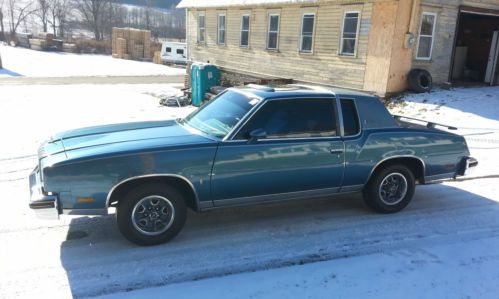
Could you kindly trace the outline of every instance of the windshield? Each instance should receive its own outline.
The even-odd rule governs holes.
[[[182,120],[181,123],[192,127],[207,134],[220,138],[225,137],[233,128],[259,101],[258,99],[253,99],[234,91],[229,90],[203,106],[199,109]]]

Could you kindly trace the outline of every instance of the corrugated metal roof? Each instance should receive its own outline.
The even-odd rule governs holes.
[[[177,6],[177,8],[200,8],[219,7],[242,6],[253,6],[270,5],[291,4],[295,4],[316,3],[320,0],[182,0]]]

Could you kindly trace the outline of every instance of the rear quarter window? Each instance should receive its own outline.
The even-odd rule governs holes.
[[[340,99],[343,119],[344,128],[344,132],[345,136],[350,136],[357,135],[360,131],[360,124],[356,107],[354,100],[350,99]]]

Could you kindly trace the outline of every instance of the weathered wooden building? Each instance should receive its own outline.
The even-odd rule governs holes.
[[[413,68],[423,68],[430,72],[435,83],[466,80],[487,81],[497,85],[499,69],[497,62],[498,42],[496,37],[499,29],[499,0],[214,0],[208,1],[182,0],[178,7],[187,8],[187,37],[189,58],[194,61],[209,61],[228,71],[257,76],[271,76],[291,78],[299,81],[324,84],[374,92],[381,95],[405,90],[407,86],[407,74]]]

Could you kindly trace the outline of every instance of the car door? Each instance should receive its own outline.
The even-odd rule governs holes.
[[[211,183],[212,197],[216,206],[239,204],[263,201],[331,194],[337,192],[342,182],[344,167],[344,144],[340,137],[334,97],[266,100],[241,128],[229,140],[222,142],[219,146],[213,167]],[[249,140],[253,132],[257,132],[261,138]]]

